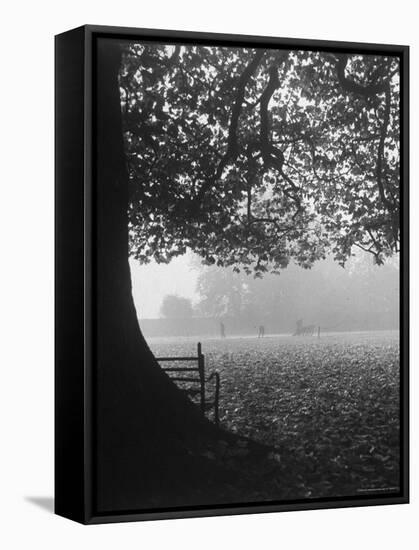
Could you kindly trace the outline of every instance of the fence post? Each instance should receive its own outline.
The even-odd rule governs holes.
[[[205,413],[205,358],[202,352],[202,347],[199,341],[197,345],[198,359],[198,365],[199,373],[201,384],[200,399],[201,397],[201,410],[204,415]]]

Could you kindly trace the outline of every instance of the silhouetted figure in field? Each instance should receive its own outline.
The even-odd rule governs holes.
[[[225,326],[223,322],[220,322],[220,334],[221,338],[225,338],[226,334],[225,336]]]
[[[259,325],[258,339],[259,338],[263,338],[265,334],[265,329],[264,325]]]

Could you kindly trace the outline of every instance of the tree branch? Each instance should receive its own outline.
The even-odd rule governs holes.
[[[384,152],[390,118],[391,100],[391,94],[390,81],[396,71],[392,71],[387,79],[379,83],[364,85],[358,84],[346,77],[345,70],[349,59],[348,55],[339,55],[337,63],[337,76],[343,90],[354,93],[362,97],[367,98],[384,93],[384,113],[379,135],[379,142],[377,150],[376,170],[375,171],[379,196],[383,205],[388,211],[392,220],[392,230],[395,247],[397,246],[398,232],[398,222],[395,213],[395,206],[391,200],[389,200],[386,194],[383,178]]]
[[[226,152],[218,164],[215,173],[201,188],[198,193],[197,200],[200,201],[208,190],[212,187],[217,180],[220,179],[227,164],[234,161],[237,157],[238,153],[237,136],[237,129],[247,84],[253,74],[256,70],[265,53],[265,50],[258,50],[253,58],[248,64],[244,70],[238,81],[237,86],[236,98],[232,107],[229,128]]]
[[[285,195],[296,203],[297,207],[294,217],[301,211],[301,201],[298,195],[299,189],[295,184],[283,170],[284,160],[284,154],[280,149],[273,146],[270,140],[269,133],[269,113],[268,108],[270,100],[274,92],[279,86],[278,69],[272,65],[269,70],[269,80],[267,85],[261,96],[260,103],[260,119],[261,123],[260,130],[260,147],[265,170],[271,168],[277,170],[282,178],[292,189],[292,193],[284,186],[283,191]]]
[[[349,56],[341,54],[337,56],[338,61],[336,66],[337,72],[337,77],[343,90],[347,92],[351,92],[364,97],[365,98],[376,95],[385,91],[388,85],[387,81],[379,83],[364,85],[359,84],[352,80],[346,77],[345,72],[349,58]]]

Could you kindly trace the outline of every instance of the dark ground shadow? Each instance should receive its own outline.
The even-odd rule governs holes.
[[[54,497],[28,496],[24,498],[26,501],[31,503],[37,506],[50,513],[54,513]]]

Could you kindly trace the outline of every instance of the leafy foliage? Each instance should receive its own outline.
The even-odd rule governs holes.
[[[209,46],[142,44],[133,43],[125,47],[120,77],[121,98],[127,158],[130,178],[130,252],[141,262],[165,262],[191,248],[209,265],[232,266],[259,277],[268,271],[281,271],[293,259],[303,267],[308,267],[331,251],[337,261],[344,265],[355,245],[371,253],[378,264],[399,248],[399,59],[382,56],[344,55],[310,51],[262,50]]]

